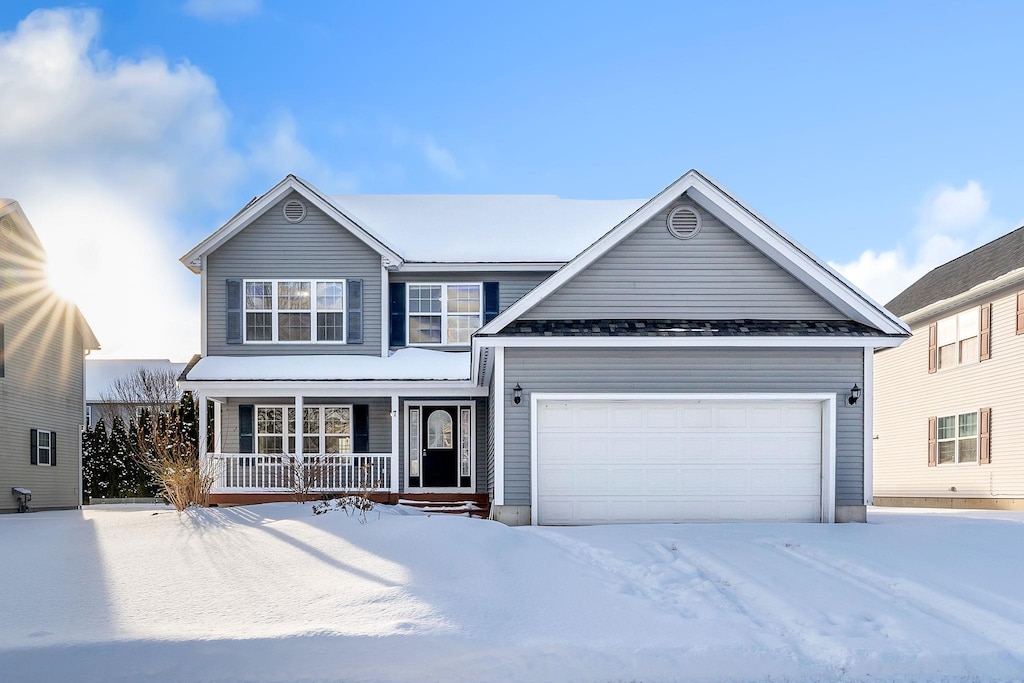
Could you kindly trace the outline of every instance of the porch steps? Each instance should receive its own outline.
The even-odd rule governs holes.
[[[395,502],[399,504],[414,507],[428,513],[463,515],[481,518],[487,518],[489,514],[489,502],[487,494],[467,494],[463,493],[451,494],[418,494],[406,493],[399,495]]]

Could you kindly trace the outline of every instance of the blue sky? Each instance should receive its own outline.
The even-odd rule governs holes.
[[[577,198],[648,198],[692,166],[701,169],[883,302],[929,268],[1024,223],[1023,53],[1018,48],[1024,3],[920,3],[446,2],[372,3],[235,0],[158,0],[143,3],[95,2],[39,14],[35,3],[8,1],[0,6],[0,83],[16,110],[0,114],[0,194],[20,199],[62,273],[77,275],[75,290],[108,355],[187,357],[198,348],[198,283],[176,259],[249,199],[292,171],[328,192],[417,193],[548,193]],[[174,325],[153,318],[146,329],[117,324],[113,311],[146,309],[146,294]],[[120,266],[137,261],[128,297]]]

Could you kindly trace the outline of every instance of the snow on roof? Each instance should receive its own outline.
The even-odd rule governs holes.
[[[144,367],[152,371],[172,370],[177,376],[187,363],[174,363],[167,359],[87,359],[85,365],[86,403],[105,401],[103,396],[112,394],[112,385],[114,381],[124,377],[139,367]]]
[[[548,261],[568,261],[643,205],[648,200],[585,200],[565,199],[552,195],[332,195],[330,199],[341,211],[384,239],[406,260],[435,262]]]
[[[396,351],[386,358],[371,356],[312,355],[300,356],[261,356],[243,357],[209,356],[198,361],[188,373],[187,381],[250,380],[350,380],[468,380],[470,374],[471,354],[467,352],[447,352],[415,348],[407,348]]]

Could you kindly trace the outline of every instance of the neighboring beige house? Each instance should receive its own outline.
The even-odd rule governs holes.
[[[1024,509],[1024,398],[1018,382],[1024,367],[1024,228],[1020,228],[931,271],[886,305],[910,326],[913,336],[900,347],[877,350],[874,362],[875,391],[874,416],[874,504],[891,505]]]
[[[88,350],[100,348],[98,342],[76,306],[60,298],[50,286],[46,276],[46,256],[41,243],[17,201],[0,198],[0,513],[18,511],[26,501],[31,510],[73,508],[81,504],[81,431],[84,420],[84,358]],[[30,500],[14,489],[31,491]]]

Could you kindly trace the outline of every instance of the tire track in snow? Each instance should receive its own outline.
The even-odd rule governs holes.
[[[844,581],[858,589],[880,598],[889,600],[963,631],[972,637],[985,640],[1004,649],[1019,660],[1024,661],[1024,624],[1006,618],[996,613],[961,599],[937,592],[918,582],[904,577],[891,577],[844,559],[840,560],[821,552],[804,548],[796,544],[780,544],[761,541],[759,545],[799,561],[823,574]]]

